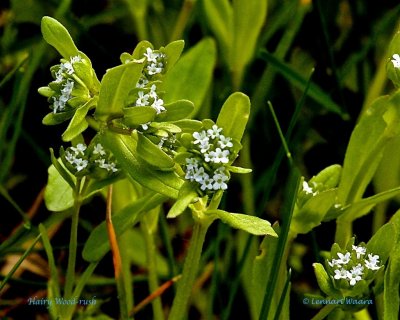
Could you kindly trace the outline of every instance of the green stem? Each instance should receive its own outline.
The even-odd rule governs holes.
[[[143,219],[141,224],[142,230],[144,236],[146,248],[146,253],[148,273],[148,278],[150,292],[155,292],[159,287],[157,270],[156,255],[156,248],[154,238],[154,234],[151,229],[145,218]],[[153,300],[152,299],[153,319],[156,320],[163,320],[164,316],[162,306],[161,298],[158,297]]]
[[[333,304],[327,304],[321,309],[319,311],[311,320],[321,320],[327,317],[337,306]]]
[[[182,35],[185,28],[190,17],[197,0],[185,0],[183,4],[173,31],[170,41],[173,41],[182,38]]]
[[[341,248],[345,247],[349,239],[351,238],[352,234],[352,221],[350,221],[346,219],[342,219],[339,217],[336,221],[336,226],[335,241]]]
[[[354,313],[353,315],[354,319],[359,320],[372,320],[372,319],[369,313],[367,308],[365,308],[359,311]]]
[[[184,265],[181,278],[178,284],[177,292],[173,302],[171,311],[168,318],[170,320],[174,320],[185,319],[188,307],[192,289],[194,284],[199,266],[202,249],[206,233],[212,221],[212,220],[203,221],[201,220],[197,220],[194,225],[193,229],[193,233],[187,255]]]
[[[77,249],[78,224],[79,220],[79,213],[81,205],[80,192],[81,185],[82,179],[77,179],[75,188],[74,193],[74,203],[72,217],[70,236],[68,262],[66,275],[64,295],[65,299],[69,299],[72,298],[72,293],[73,287],[75,280],[75,269]]]

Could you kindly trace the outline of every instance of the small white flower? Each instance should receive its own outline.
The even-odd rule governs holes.
[[[154,99],[158,99],[158,96],[156,90],[157,89],[155,84],[153,84],[150,89],[149,96]]]
[[[365,265],[368,269],[372,270],[376,270],[380,269],[380,266],[378,266],[379,262],[379,257],[378,255],[368,254],[368,260],[365,260]]]
[[[221,150],[220,148],[216,148],[216,150],[209,153],[209,157],[212,162],[215,163],[223,163],[225,164],[229,162],[229,158],[228,157],[230,153],[229,150]],[[206,159],[205,159],[206,161],[208,160]]]
[[[228,186],[227,187],[226,181],[228,181],[228,176],[223,173],[220,173],[218,172],[214,174],[213,178],[214,182],[213,187],[214,190],[226,190]]]
[[[394,58],[390,61],[393,63],[394,68],[398,69],[399,67],[400,69],[400,55],[396,53],[397,54],[393,54],[392,58]]]
[[[191,135],[196,139],[192,142],[195,144],[200,144],[205,141],[209,142],[209,139],[205,131],[200,131],[202,132],[195,132]]]
[[[200,167],[195,171],[194,176],[195,181],[199,182],[200,183],[204,181],[209,178],[209,175],[205,172],[204,167]]]
[[[189,170],[197,169],[199,164],[199,160],[195,158],[187,158],[186,161],[186,168]]]
[[[88,164],[88,161],[81,158],[75,158],[74,164],[76,165],[76,169],[78,172],[86,168]]]
[[[161,67],[156,64],[157,63],[152,63],[151,65],[147,66],[147,70],[149,75],[154,75],[162,72],[163,70],[162,65]]]
[[[214,139],[219,137],[220,135],[221,130],[222,132],[222,128],[219,128],[217,125],[213,125],[212,128],[207,130],[207,132],[210,138]]]
[[[70,148],[73,152],[74,150],[75,155],[77,155],[81,154],[83,157],[84,153],[85,149],[86,151],[87,146],[85,144],[79,143],[76,147],[72,147]]]
[[[159,54],[154,52],[151,48],[147,48],[146,50],[146,54],[145,52],[144,55],[147,59],[147,61],[152,62],[157,62],[157,57],[158,59]]]
[[[136,88],[143,88],[147,85],[149,81],[144,77],[142,76],[138,81],[136,85]]]
[[[347,278],[350,282],[350,285],[353,286],[358,282],[356,281],[360,281],[362,279],[361,276],[356,273],[355,273],[352,271],[347,271]]]
[[[203,191],[207,189],[210,190],[214,189],[213,188],[213,179],[210,179],[208,175],[207,176],[202,182],[200,187]]]
[[[229,137],[226,137],[222,135],[220,135],[219,138],[218,145],[222,148],[229,148],[233,147],[233,143],[230,141],[233,140]]]
[[[78,55],[76,56],[71,57],[70,62],[73,64],[77,62],[81,62],[82,60],[82,58]]]
[[[338,264],[344,264],[344,265],[348,263],[350,260],[351,256],[350,252],[345,252],[347,253],[343,254],[339,252],[338,251],[338,255],[339,259],[336,260]]]
[[[341,270],[337,269],[333,271],[335,272],[334,279],[338,280],[341,279],[346,279],[347,277],[347,270],[346,270],[343,268],[339,269]]]
[[[361,255],[365,255],[366,251],[366,248],[365,247],[352,245],[352,249],[356,252],[357,259],[360,259]]]
[[[74,73],[74,69],[71,63],[67,61],[67,62],[61,64],[61,69],[68,74],[71,75]]]
[[[143,124],[141,124],[141,126],[144,131],[148,130],[150,122]]]
[[[328,262],[329,266],[333,267],[341,265],[337,262],[339,261],[335,259],[331,259],[333,260],[331,261],[328,260]]]
[[[151,106],[152,107],[156,110],[157,114],[162,113],[160,112],[165,111],[165,107],[163,106],[164,102],[162,99],[156,99]]]
[[[138,106],[148,106],[149,104],[149,100],[148,102],[149,96],[150,95],[144,93],[143,91],[139,91],[138,94],[138,98],[135,105]]]
[[[94,162],[98,164],[100,168],[105,169],[110,172],[116,172],[119,170],[116,168],[116,164],[112,162],[108,163],[105,159],[99,159]]]
[[[353,274],[358,275],[362,275],[363,273],[364,267],[360,264],[355,265],[357,266],[353,266],[353,268],[351,270]]]
[[[106,153],[103,147],[100,143],[97,143],[94,148],[93,153],[96,154],[100,154],[102,156],[106,155]]]
[[[302,188],[303,186],[303,191],[307,194],[312,194],[314,196],[318,193],[311,188],[309,184],[305,181],[303,181]]]

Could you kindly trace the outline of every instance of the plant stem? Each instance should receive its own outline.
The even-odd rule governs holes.
[[[334,310],[337,306],[333,304],[327,304],[321,309],[319,311],[311,320],[321,320],[327,317],[327,315]]]
[[[69,299],[72,298],[72,292],[75,279],[75,269],[77,249],[77,239],[78,229],[79,213],[81,205],[80,192],[81,185],[82,179],[77,179],[75,188],[74,193],[74,203],[72,216],[70,236],[68,262],[66,275],[64,295],[65,299]]]
[[[177,292],[173,302],[171,311],[168,320],[174,320],[185,319],[189,303],[191,293],[196,277],[199,266],[202,249],[206,233],[212,221],[213,220],[197,220],[194,225],[193,232],[188,251],[185,261],[182,273],[182,277],[178,283]]]
[[[126,298],[124,275],[122,271],[122,262],[117,239],[112,221],[112,185],[110,185],[108,189],[107,198],[106,222],[107,228],[107,232],[109,240],[113,258],[114,271],[117,287],[119,302],[121,319],[128,319],[128,308]]]
[[[150,224],[147,220],[145,215],[142,221],[141,226],[142,231],[144,236],[146,248],[146,253],[148,273],[148,280],[150,292],[153,292],[157,290],[159,286],[158,279],[157,271],[156,254],[156,248],[154,238],[154,231]],[[156,320],[163,320],[164,316],[162,308],[161,298],[158,297],[153,300],[152,299],[153,319]],[[160,209],[157,206],[156,210],[158,210],[157,215]]]
[[[345,247],[349,239],[351,238],[352,234],[352,221],[350,221],[346,219],[342,219],[339,217],[336,221],[336,225],[335,242],[340,245],[338,246]]]

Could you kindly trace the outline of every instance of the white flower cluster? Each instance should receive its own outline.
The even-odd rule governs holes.
[[[85,144],[79,143],[74,147],[70,147],[65,153],[65,158],[75,169],[77,173],[89,167],[89,155],[86,154],[87,147]],[[114,173],[118,171],[115,163],[111,161],[107,161],[106,157],[107,155],[103,147],[99,142],[94,147],[92,154],[98,158],[94,161],[100,169],[104,169],[111,173]]]
[[[164,64],[165,54],[158,52],[153,51],[151,48],[147,48],[145,53],[144,54],[145,58],[146,56],[147,63],[145,68],[147,73],[151,76],[157,74],[162,73],[164,69]]]
[[[305,193],[309,195],[310,194],[314,196],[318,194],[318,191],[314,191],[312,187],[313,186],[311,186],[305,181],[303,181],[302,188],[302,189]]]
[[[194,139],[193,143],[198,155],[202,158],[195,157],[186,159],[186,172],[185,179],[199,183],[201,190],[226,190],[229,176],[223,164],[229,163],[230,148],[233,147],[232,139],[221,134],[222,128],[220,128],[216,125],[213,125],[211,129],[195,132],[192,135]]]
[[[338,252],[337,255],[338,259],[333,259],[330,261],[328,261],[328,265],[333,268],[334,274],[334,279],[338,280],[343,279],[347,280],[350,285],[353,286],[359,281],[363,279],[363,277],[368,269],[374,271],[379,270],[381,266],[379,261],[380,257],[376,255],[369,253],[367,259],[365,256],[367,252],[365,246],[358,246],[352,245],[352,249],[351,252],[342,253]]]
[[[71,57],[70,61],[65,62],[60,64],[58,69],[55,73],[55,83],[60,83],[62,87],[61,88],[61,94],[57,97],[53,96],[53,103],[52,108],[54,113],[64,110],[67,102],[71,97],[71,94],[74,87],[74,81],[70,78],[68,78],[68,75],[72,75],[75,71],[73,67],[74,63],[82,61],[82,58],[79,56]]]
[[[156,93],[157,88],[155,84],[152,84],[152,85],[149,92],[147,94],[143,91],[139,91],[138,93],[138,97],[135,103],[135,106],[150,106],[154,108],[158,114],[165,110],[164,106],[164,101],[158,97],[157,92]]]
[[[396,53],[397,54],[393,54],[392,58],[394,58],[390,61],[393,63],[394,68],[398,69],[399,67],[400,69],[400,55]]]
[[[88,160],[84,159],[85,153],[86,148],[87,150],[87,145],[79,143],[76,147],[72,147],[68,148],[73,151],[71,153],[68,149],[65,153],[65,157],[68,162],[75,167],[76,171],[79,172],[86,168],[88,165]]]

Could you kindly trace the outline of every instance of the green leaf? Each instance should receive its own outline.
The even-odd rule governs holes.
[[[252,171],[252,169],[239,167],[235,166],[228,166],[228,170],[233,173],[241,174],[245,174],[253,172]]]
[[[107,121],[112,118],[123,117],[123,108],[124,108],[130,91],[135,88],[136,84],[142,73],[143,63],[134,62],[130,62],[107,70],[106,74],[103,77],[101,84],[98,103],[95,114],[95,117],[103,121]]]
[[[96,99],[91,99],[83,105],[77,109],[66,130],[62,135],[62,140],[66,142],[72,141],[75,138],[88,128],[88,124],[85,118],[87,114],[91,108],[96,102]]]
[[[223,134],[228,137],[241,141],[242,136],[243,136],[250,112],[250,101],[247,95],[237,92],[230,95],[225,102],[222,107],[216,122],[218,126],[223,128]]]
[[[227,58],[232,46],[232,42],[233,14],[233,10],[228,0],[206,0],[202,1],[208,24],[212,30],[216,37],[221,48],[223,57]]]
[[[45,125],[57,125],[68,120],[72,118],[75,112],[75,110],[69,110],[69,111],[57,113],[53,113],[53,112],[48,114],[43,118],[42,123]]]
[[[172,170],[175,164],[172,158],[167,155],[161,148],[157,146],[146,137],[142,134],[137,134],[137,155],[147,163],[156,168],[154,169],[165,170]]]
[[[124,123],[128,126],[135,127],[139,125],[148,123],[149,122],[153,121],[154,118],[156,114],[156,110],[154,108],[146,106],[133,106],[135,107],[131,107],[123,108],[124,116],[124,120],[123,118]]]
[[[326,295],[336,297],[339,293],[334,287],[330,277],[329,276],[321,263],[314,263],[313,266],[316,277],[319,287]]]
[[[216,50],[214,41],[210,38],[205,38],[193,47],[182,56],[176,64],[174,68],[166,74],[164,80],[165,92],[164,101],[168,104],[177,100],[185,99],[193,102],[195,108],[191,116],[195,115],[203,103],[211,82],[214,68],[216,61]]]
[[[63,211],[72,207],[74,203],[73,190],[71,187],[60,174],[58,170],[52,164],[48,170],[48,182],[45,189],[44,198],[46,206],[49,211]]]
[[[363,115],[353,131],[347,148],[342,173],[342,177],[338,189],[338,199],[340,203],[344,205],[349,204],[360,199],[371,180],[379,164],[388,141],[399,132],[400,124],[400,116],[398,106],[400,94],[398,92],[390,98],[386,96],[377,99]]]
[[[381,263],[385,263],[393,249],[397,239],[396,236],[396,229],[393,223],[389,222],[382,226],[373,236],[366,245],[367,250],[372,253],[379,255]]]
[[[188,100],[180,100],[167,104],[165,104],[164,107],[167,111],[159,113],[156,117],[157,121],[175,121],[186,118],[187,117],[193,112],[194,108],[194,106],[192,102]]]
[[[322,221],[328,211],[333,205],[335,203],[337,191],[336,189],[331,189],[326,191],[319,193],[309,199],[301,208],[297,208],[294,212],[292,217],[292,221],[290,226],[290,230],[296,234],[306,234],[312,230],[312,229],[321,224]]]
[[[231,49],[229,53],[229,65],[233,75],[234,86],[238,89],[241,83],[245,67],[253,57],[260,33],[266,19],[267,13],[267,0],[233,0],[233,41]]]
[[[245,215],[245,214],[234,213],[230,213],[226,211],[222,210],[207,210],[205,214],[214,215],[221,219],[225,223],[236,229],[240,229],[254,235],[268,235],[272,236],[277,237],[275,230],[271,226],[271,224],[267,221],[254,216]]]
[[[175,121],[172,123],[174,124],[181,128],[182,132],[185,133],[192,133],[196,131],[200,131],[202,129],[203,125],[201,121],[189,119],[185,119],[181,120]]]
[[[385,273],[384,280],[384,320],[395,320],[399,319],[399,310],[400,298],[399,294],[400,278],[400,250],[393,249],[390,255],[388,266]],[[394,224],[396,231],[396,242],[394,248],[399,248],[400,242],[400,211],[397,211],[394,216],[390,219],[390,223]]]
[[[117,236],[121,235],[127,230],[140,221],[141,217],[149,210],[159,205],[168,199],[167,197],[159,194],[151,193],[146,195],[127,206],[119,212],[113,215],[113,224]],[[110,249],[105,220],[93,230],[86,242],[82,253],[83,257],[86,261],[93,262],[99,261]]]
[[[184,211],[193,201],[198,195],[196,190],[193,186],[193,184],[187,181],[182,185],[182,186],[179,191],[179,193],[178,197],[173,205],[170,209],[167,215],[167,218],[174,218],[183,213]]]
[[[396,87],[400,87],[400,73],[399,69],[394,67],[392,60],[394,54],[399,54],[400,50],[400,31],[397,31],[392,40],[390,44],[388,52],[389,56],[386,67],[387,73],[388,78],[391,80]]]
[[[65,59],[69,60],[70,57],[78,55],[79,52],[72,39],[67,29],[59,22],[56,19],[46,16],[42,18],[41,25],[41,31],[44,39],[47,43],[55,48]]]
[[[100,135],[100,141],[106,148],[112,152],[120,165],[124,169],[128,176],[139,183],[143,186],[172,198],[177,198],[179,190],[183,183],[183,182],[174,172],[168,171],[170,172],[155,170],[138,157],[137,152],[137,139],[133,136],[128,136],[107,132],[106,132]]]
[[[170,70],[175,64],[178,60],[183,50],[185,44],[183,40],[177,40],[170,43],[165,47],[164,51],[167,57],[166,72]]]

